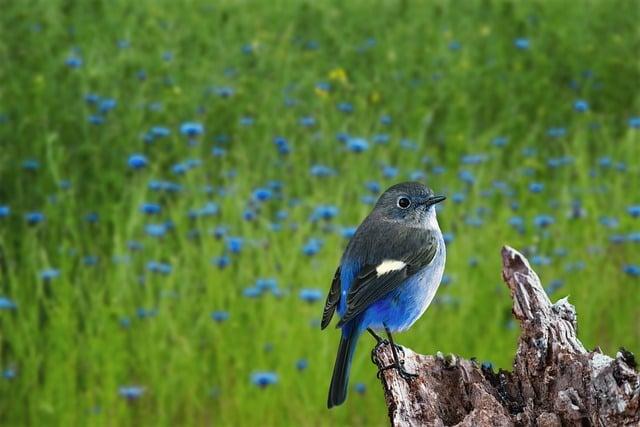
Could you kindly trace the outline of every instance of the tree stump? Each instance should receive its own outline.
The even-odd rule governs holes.
[[[597,426],[640,425],[640,380],[633,354],[622,348],[613,359],[597,349],[588,352],[576,336],[576,310],[564,297],[553,305],[542,288],[539,278],[523,255],[508,246],[502,250],[503,278],[509,288],[513,303],[513,314],[520,324],[521,334],[512,372],[501,370],[495,374],[490,366],[480,366],[473,360],[467,360],[451,355],[446,357],[439,353],[435,356],[421,355],[403,347],[406,370],[419,374],[417,378],[404,380],[394,368],[381,371],[381,378],[391,424],[395,426],[575,426]],[[392,364],[393,358],[389,344],[383,344],[374,351],[373,358],[379,369]]]

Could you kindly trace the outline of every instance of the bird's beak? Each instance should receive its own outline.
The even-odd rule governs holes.
[[[422,204],[427,207],[434,205],[443,201],[447,198],[446,197],[442,195],[436,195],[427,198],[420,204]]]

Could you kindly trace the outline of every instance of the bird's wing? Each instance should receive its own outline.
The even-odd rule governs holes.
[[[321,329],[325,329],[331,320],[332,317],[339,302],[341,289],[340,279],[341,270],[339,266],[335,273],[332,283],[331,287],[327,296],[322,318],[321,325]]]
[[[418,248],[414,250],[409,249],[407,253],[393,259],[384,259],[376,264],[371,264],[362,268],[347,296],[346,308],[345,312],[337,326],[340,327],[366,310],[370,305],[397,288],[408,278],[419,271],[433,260],[438,247],[438,242],[434,234],[429,234],[427,240]]]

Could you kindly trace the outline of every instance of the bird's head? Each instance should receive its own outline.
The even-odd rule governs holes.
[[[394,185],[386,190],[380,197],[377,202],[372,213],[382,219],[395,222],[403,223],[410,227],[424,228],[429,227],[435,222],[436,216],[434,205],[446,199],[441,195],[435,195],[432,190],[420,183],[416,182],[405,182]]]

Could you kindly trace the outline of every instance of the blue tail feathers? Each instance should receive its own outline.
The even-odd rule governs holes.
[[[358,327],[356,327],[352,324],[348,324],[343,327],[341,339],[335,363],[330,387],[329,391],[327,404],[328,408],[340,405],[345,401],[347,393],[349,376],[352,359],[359,336],[361,332]]]

